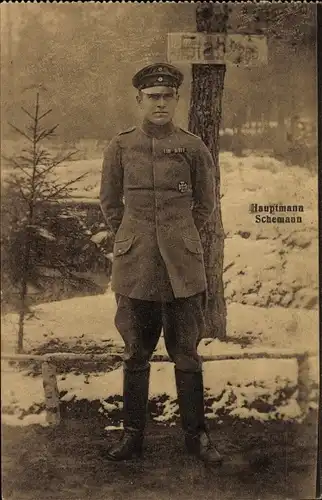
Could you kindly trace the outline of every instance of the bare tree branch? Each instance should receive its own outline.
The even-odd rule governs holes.
[[[25,112],[23,113],[27,114],[33,121],[34,118],[31,113],[27,112],[29,111],[27,110],[23,107],[20,108]]]
[[[36,155],[35,165],[37,165],[41,162],[48,162],[48,160],[50,157],[50,155],[44,149],[40,149],[38,153]]]
[[[55,190],[52,194],[45,198],[43,198],[47,201],[54,198],[57,198],[59,194],[66,190],[67,190],[68,187],[76,183],[84,178],[89,174],[87,173],[86,173],[66,183]]]
[[[5,156],[2,156],[5,160],[11,163],[12,163],[13,166],[19,169],[26,175],[31,178],[32,178],[32,174],[25,170],[25,167],[24,167],[17,162],[14,158],[9,158]]]
[[[58,156],[52,160],[54,160],[54,165],[57,166],[66,161],[67,161],[73,156],[79,152],[79,150],[75,150],[68,153],[64,156]]]
[[[56,129],[57,129],[58,125],[56,125],[50,129],[46,129],[39,134],[36,138],[36,142],[38,142],[48,137],[53,136]]]
[[[29,142],[33,142],[31,138],[21,130],[9,122],[7,123],[17,132],[21,135],[25,137]]]
[[[24,148],[20,151],[23,153],[26,153],[31,155],[33,154],[33,150],[30,146],[30,148],[26,147],[28,148]]]
[[[35,178],[37,178],[41,177],[55,169],[57,166],[64,162],[69,160],[72,156],[76,154],[79,151],[73,151],[62,157],[56,159],[58,160],[52,160],[52,162],[48,167],[43,169],[42,171],[38,171],[36,174]]]
[[[53,109],[50,109],[44,113],[40,116],[39,116],[38,120],[40,120],[53,111],[51,110]]]
[[[28,165],[31,169],[33,166],[33,158],[34,157],[30,156],[19,155],[17,159],[20,161],[23,161],[25,164],[27,168]]]
[[[17,188],[20,194],[24,201],[28,203],[30,202],[30,198],[27,196],[25,194],[21,187],[21,184],[18,179],[13,179],[15,180],[11,180],[10,184],[16,188]]]

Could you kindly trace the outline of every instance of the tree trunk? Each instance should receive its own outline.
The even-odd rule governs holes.
[[[30,193],[28,215],[28,223],[26,228],[24,252],[22,256],[23,262],[20,289],[19,319],[18,328],[17,352],[20,353],[23,351],[24,323],[26,308],[26,303],[28,288],[28,280],[30,261],[32,246],[32,239],[31,228],[34,220],[35,200],[36,185],[35,184],[36,175],[37,171],[36,170],[38,162],[37,155],[37,144],[39,140],[38,134],[39,116],[39,92],[37,92],[36,97],[35,116],[34,114],[32,129],[33,129],[32,140],[32,171],[30,189]]]
[[[192,83],[189,119],[189,130],[200,136],[212,153],[214,161],[215,199],[215,211],[213,217],[206,225],[201,235],[205,254],[205,262],[208,285],[208,306],[206,315],[207,329],[206,337],[224,339],[226,335],[226,319],[227,311],[224,297],[223,274],[224,252],[224,233],[222,221],[220,198],[219,138],[225,71],[225,65],[214,65],[194,64],[192,68]],[[197,31],[205,32],[226,32],[228,16],[228,5],[218,6],[220,10],[215,13],[212,4],[203,3],[196,8]]]
[[[30,231],[28,226],[26,233],[26,240],[22,257],[23,261],[21,280],[20,284],[19,305],[19,315],[18,328],[17,349],[17,353],[23,353],[24,324],[26,309],[26,304],[28,285],[28,270],[30,258],[31,249],[32,241]]]
[[[18,331],[17,344],[17,348],[16,350],[19,354],[23,352],[23,345],[24,329],[25,307],[25,302],[27,290],[27,285],[25,281],[24,283],[22,283],[19,301],[19,312]]]

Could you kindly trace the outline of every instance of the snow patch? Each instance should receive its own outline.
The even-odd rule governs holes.
[[[90,240],[96,244],[100,244],[105,240],[107,236],[107,232],[105,231],[101,231],[91,236]]]
[[[39,425],[43,427],[48,427],[48,424],[46,420],[46,412],[42,412],[39,414],[30,414],[26,415],[22,418],[14,414],[7,414],[3,413],[1,419],[2,417],[2,423],[9,426],[19,427],[23,427],[31,425]]]
[[[104,294],[91,297],[74,298],[35,306],[32,310],[32,314],[26,317],[24,342],[26,351],[38,349],[42,347],[51,340],[61,341],[70,347],[97,348],[108,353],[111,346],[122,348],[123,342],[114,324],[114,318],[116,310],[116,304],[114,296],[110,290]],[[268,347],[297,347],[318,349],[318,316],[317,311],[279,307],[266,308],[233,302],[227,305],[227,337],[237,339],[250,337],[254,346],[264,345]],[[18,314],[7,314],[2,319],[2,336],[1,340],[3,352],[14,352],[17,336]],[[202,347],[202,354],[212,353],[212,349],[236,349],[225,342],[218,342],[206,349]],[[162,339],[157,348],[157,353],[166,353]]]
[[[214,361],[204,363],[204,378],[206,409],[207,419],[221,419],[226,415],[242,418],[251,417],[262,420],[271,419],[301,419],[301,414],[296,401],[297,367],[295,360],[274,360],[257,359],[253,360],[240,360]],[[2,376],[2,411],[10,425],[27,425],[44,422],[44,400],[41,376],[30,377],[25,370],[20,371],[7,364]],[[71,373],[57,376],[62,401],[101,401],[100,411],[108,418],[122,409],[121,397],[123,377],[122,367],[110,372],[100,372],[86,375]],[[178,415],[178,408],[173,363],[155,362],[151,366],[151,374],[149,400],[154,404],[153,419],[159,422],[173,423]],[[317,385],[316,374],[313,368],[310,385]],[[317,391],[311,393],[311,404],[316,403]]]

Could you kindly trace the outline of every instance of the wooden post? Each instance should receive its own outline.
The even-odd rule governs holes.
[[[223,274],[224,250],[224,231],[222,221],[220,198],[219,140],[219,136],[222,108],[222,100],[226,67],[225,64],[192,64],[192,83],[189,119],[189,130],[201,137],[210,150],[214,158],[215,202],[216,209],[212,218],[206,226],[201,236],[205,253],[205,261],[209,296],[208,301],[206,337],[224,339],[226,335],[226,321],[227,311],[224,297]],[[216,9],[212,3],[200,3],[196,8],[196,23],[198,32],[217,33],[226,33],[229,10],[228,4],[216,5]]]
[[[308,411],[309,405],[309,356],[307,352],[297,357],[298,369],[298,393],[297,400],[302,412],[302,415],[305,417]]]
[[[59,425],[60,421],[59,394],[56,375],[56,369],[55,365],[46,361],[42,363],[43,389],[44,387],[46,410],[46,417],[47,423],[51,426],[55,426]]]

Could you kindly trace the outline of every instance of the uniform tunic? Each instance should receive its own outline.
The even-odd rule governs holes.
[[[115,234],[114,259],[112,270],[112,289],[115,293],[134,299],[165,302],[178,298],[190,297],[205,291],[207,287],[202,248],[199,232],[214,210],[213,160],[209,151],[200,138],[170,123],[163,126],[154,125],[150,122],[144,122],[141,127],[134,127],[114,137],[104,152],[100,196],[101,206],[106,222]]]

